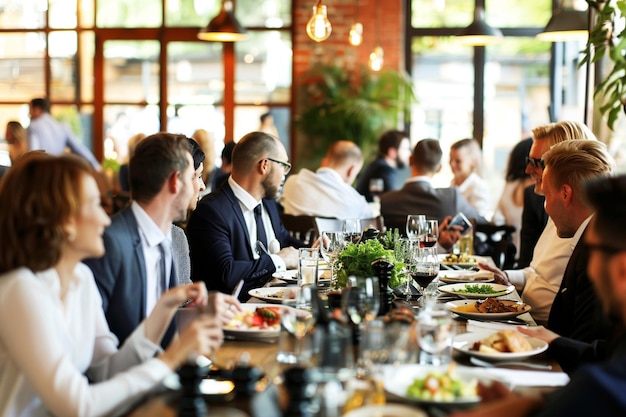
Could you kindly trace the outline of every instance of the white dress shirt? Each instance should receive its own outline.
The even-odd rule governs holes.
[[[130,405],[157,385],[171,371],[164,363],[154,357],[161,349],[144,338],[144,325],[140,324],[118,352],[116,338],[109,330],[102,308],[102,302],[91,271],[85,264],[78,264],[74,272],[74,279],[62,299],[59,276],[54,268],[36,274],[23,267],[0,276],[0,415],[6,417],[34,417],[55,415],[72,416],[98,416],[120,414]],[[85,373],[95,382],[91,385]]]
[[[510,280],[521,293],[521,299],[532,307],[531,315],[540,324],[546,324],[548,320],[553,301],[560,287],[565,270],[573,251],[590,220],[591,215],[580,225],[573,237],[569,238],[559,238],[553,221],[550,217],[534,249],[533,257],[529,266],[521,270],[507,270],[506,272]]]
[[[267,250],[273,246],[272,243],[274,241],[278,242],[268,213],[262,204],[262,200],[257,200],[235,182],[232,176],[228,178],[228,182],[232,190],[240,205],[247,228],[250,239],[250,244],[254,260],[259,258],[257,243],[257,230],[254,212],[254,208],[261,203],[262,209],[262,219],[267,239],[268,245]],[[283,259],[274,253],[269,253],[277,271],[282,271],[286,270],[286,265]]]
[[[285,181],[281,202],[287,215],[303,215],[323,217],[332,217],[341,219],[354,218],[368,219],[373,217],[372,209],[364,197],[349,184],[345,182],[338,172],[330,168],[319,168],[315,173],[307,169],[301,169],[298,174],[292,175]]]
[[[171,232],[166,236],[137,202],[133,202],[131,208],[138,224],[139,233],[141,240],[146,269],[146,307],[145,316],[147,317],[152,311],[162,293],[169,288],[169,280],[171,276],[172,255]],[[164,242],[165,248],[164,255],[165,253],[166,282],[167,286],[163,288],[160,275],[161,255],[161,251],[159,245]]]

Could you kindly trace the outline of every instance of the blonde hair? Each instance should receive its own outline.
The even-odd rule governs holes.
[[[584,186],[586,182],[594,178],[610,176],[615,168],[615,161],[608,152],[605,144],[596,140],[568,140],[554,145],[544,154],[543,159],[547,168],[549,168],[553,179],[552,183],[557,187],[567,184],[575,191],[575,195],[582,196],[584,193]]]
[[[462,139],[456,142],[451,145],[451,150],[467,149],[470,158],[472,162],[472,172],[477,174],[480,176],[482,173],[482,152],[478,141],[472,138],[465,138],[467,139]]]
[[[597,140],[596,136],[591,131],[587,126],[581,123],[573,121],[561,121],[555,123],[539,126],[532,130],[532,135],[534,140],[547,140],[550,146],[566,141],[577,140]]]

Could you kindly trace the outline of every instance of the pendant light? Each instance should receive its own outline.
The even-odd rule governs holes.
[[[588,34],[588,12],[577,10],[565,6],[562,0],[559,9],[554,11],[543,32],[538,34],[537,38],[544,41],[554,42],[577,41],[586,41]]]
[[[199,39],[207,41],[224,42],[233,42],[247,39],[247,35],[245,30],[236,19],[232,10],[232,0],[223,0],[220,13],[211,20],[208,25],[199,32],[197,36]]]
[[[332,26],[327,17],[327,7],[322,4],[322,0],[318,0],[317,4],[313,8],[313,15],[307,24],[306,31],[309,37],[314,41],[319,42],[323,41],[329,37],[332,31]]]
[[[380,27],[379,20],[381,14],[380,11],[380,1],[382,0],[377,0],[376,7],[376,36],[377,40],[376,45],[377,45],[369,55],[369,68],[373,71],[377,72],[381,70],[383,66],[384,60],[384,51],[380,43],[378,31]]]
[[[356,0],[355,13],[356,18],[356,22],[352,26],[349,33],[349,43],[354,46],[358,46],[362,44],[363,38],[363,27],[362,23],[358,22],[359,12],[359,2],[360,1]]]
[[[500,41],[503,37],[502,32],[497,28],[492,27],[486,23],[484,9],[480,6],[476,6],[474,10],[474,20],[469,26],[465,28],[457,38],[464,44],[475,46],[482,46]]]

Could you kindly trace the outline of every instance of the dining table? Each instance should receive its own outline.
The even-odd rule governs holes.
[[[238,367],[257,370],[263,375],[258,381],[252,393],[238,393],[236,395],[204,397],[209,416],[240,417],[279,417],[283,415],[281,410],[285,408],[288,400],[284,385],[284,372],[293,366],[277,362],[277,338],[251,339],[227,337],[221,347],[211,358],[216,375],[221,370],[232,370]],[[567,383],[569,379],[557,362],[544,352],[525,361],[529,364],[550,365],[550,370],[529,369],[524,362],[509,365],[481,368],[481,372],[494,378],[512,381],[508,386],[512,391],[526,396],[541,397]],[[155,391],[141,400],[126,416],[131,417],[162,417],[178,415],[178,403],[180,399],[180,390],[163,388]],[[454,327],[457,335],[473,331],[495,331],[501,329],[514,328],[518,325],[527,326],[536,326],[530,313],[520,314],[513,322],[471,320],[454,314]],[[447,413],[446,408],[432,407],[422,407],[418,404],[408,402],[391,395],[387,395],[387,403],[399,403],[417,411],[424,409],[429,417],[439,417]],[[455,349],[452,352],[452,360],[464,367],[477,367],[467,355]],[[416,317],[422,308],[417,301],[398,298],[393,301],[396,306],[406,306],[414,309]],[[438,294],[437,304],[442,305],[454,298],[448,294]],[[512,291],[499,299],[521,300],[517,291]],[[278,286],[277,278],[267,284],[269,286]],[[483,258],[481,262],[492,263],[491,258]],[[252,298],[249,302],[258,303],[264,301]]]

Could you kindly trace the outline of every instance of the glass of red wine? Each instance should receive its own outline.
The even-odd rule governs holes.
[[[437,220],[427,220],[420,224],[420,229],[418,233],[418,239],[420,243],[420,247],[434,247],[438,241],[439,233],[439,225]]]
[[[415,266],[411,271],[411,275],[414,281],[416,281],[420,287],[422,296],[422,304],[425,308],[430,302],[434,301],[428,292],[427,289],[432,282],[438,277],[439,269],[439,261],[436,246],[424,247],[418,249],[417,259]]]

